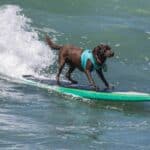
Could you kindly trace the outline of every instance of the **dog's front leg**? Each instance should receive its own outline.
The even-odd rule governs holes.
[[[103,73],[101,68],[100,70],[96,70],[97,73],[104,83],[107,88],[109,88],[109,84],[105,78]]]
[[[98,90],[98,88],[95,83],[93,79],[89,70],[85,70],[85,74],[86,74],[90,84],[91,85],[94,87],[94,90]]]

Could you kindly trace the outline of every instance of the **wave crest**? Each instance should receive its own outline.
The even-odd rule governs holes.
[[[28,18],[22,13],[22,9],[18,6],[12,5],[5,5],[7,6],[0,7],[0,23],[1,21],[0,28],[0,72],[1,74],[13,77],[20,77],[24,74],[33,74],[37,73],[42,69],[48,66],[53,63],[54,59],[54,55],[47,45],[43,42],[39,40],[38,34],[35,30],[30,24],[32,21]]]

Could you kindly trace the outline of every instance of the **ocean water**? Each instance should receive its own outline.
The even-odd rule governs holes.
[[[114,85],[116,91],[133,91],[150,93],[150,1],[146,0],[139,1],[135,0],[92,0],[76,0],[72,1],[66,0],[59,1],[60,0],[0,0],[0,149],[5,150],[62,150],[73,150],[80,149],[86,150],[90,149],[97,150],[150,150],[150,103],[146,102],[137,103],[117,102],[93,102],[82,99],[78,100],[69,97],[65,97],[37,88],[26,85],[19,82],[23,74],[30,74],[43,77],[54,78],[57,71],[57,65],[58,55],[57,51],[52,50],[45,44],[45,35],[47,34],[52,37],[54,41],[60,44],[70,43],[85,48],[93,48],[100,43],[106,43],[110,45],[115,53],[115,57],[108,60],[108,72],[105,73],[107,80]],[[84,74],[76,70],[72,76],[79,81],[89,84]],[[105,86],[93,72],[95,81],[101,87]]]

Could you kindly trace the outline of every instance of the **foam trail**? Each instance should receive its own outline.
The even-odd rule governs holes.
[[[1,74],[13,77],[20,77],[24,74],[34,74],[40,71],[40,70],[53,63],[54,59],[54,56],[52,52],[47,45],[39,40],[37,32],[34,29],[31,25],[30,26],[31,20],[23,15],[19,6],[11,5],[5,5],[7,6],[0,7],[0,56],[0,72]]]

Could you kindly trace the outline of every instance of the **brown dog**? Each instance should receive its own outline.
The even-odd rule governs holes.
[[[72,45],[65,45],[61,46],[53,43],[49,37],[47,36],[46,35],[46,40],[50,48],[54,49],[59,50],[59,69],[56,78],[58,84],[60,84],[59,77],[65,64],[67,64],[69,65],[69,69],[67,73],[66,74],[67,79],[73,83],[77,83],[78,82],[74,80],[71,78],[71,74],[77,67],[80,71],[84,71],[90,83],[96,91],[98,89],[91,75],[91,71],[92,71],[95,69],[97,73],[102,80],[108,89],[110,87],[103,74],[102,70],[106,60],[109,57],[113,57],[114,55],[114,53],[108,45],[106,45],[102,44],[97,46],[92,50],[94,51],[84,50],[82,49],[74,46]]]

